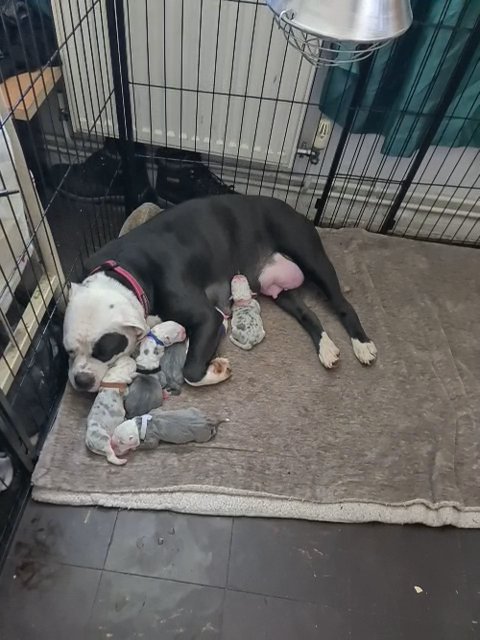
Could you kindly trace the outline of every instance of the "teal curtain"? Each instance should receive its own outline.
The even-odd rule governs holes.
[[[380,50],[375,54],[364,93],[353,123],[352,132],[382,134],[384,138],[382,153],[395,156],[411,156],[421,143],[425,130],[430,125],[432,115],[472,28],[480,12],[480,0],[413,0],[414,22],[410,30],[394,43]],[[434,140],[434,144],[453,147],[466,146],[480,147],[480,42],[479,49],[466,70],[461,85],[451,102]],[[320,104],[321,111],[340,124],[344,124],[358,78],[360,62],[331,69],[327,76]]]

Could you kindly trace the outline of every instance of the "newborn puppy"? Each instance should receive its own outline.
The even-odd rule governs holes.
[[[174,411],[155,410],[146,415],[137,417],[126,421],[116,427],[112,436],[112,446],[117,455],[123,455],[129,451],[137,448],[154,449],[162,442],[181,444],[189,442],[208,442],[216,433],[218,424],[227,420],[213,420],[204,415],[200,410],[193,408],[187,408]]]
[[[131,418],[137,416],[147,413],[153,409],[160,407],[167,396],[165,389],[167,385],[166,377],[162,370],[157,372],[149,374],[139,373],[128,388],[125,400],[125,409],[127,418]],[[176,345],[174,345],[165,351],[166,353]]]
[[[233,301],[230,340],[237,346],[245,350],[249,350],[262,341],[265,336],[259,303],[253,299],[249,284],[247,278],[242,275],[237,275],[233,277],[231,284],[232,297]]]
[[[160,370],[160,361],[165,352],[169,350],[174,343],[185,340],[186,334],[184,327],[173,321],[157,323],[140,343],[138,355],[136,359],[138,375],[130,386],[125,401],[125,409],[128,418],[144,414],[162,405],[165,398],[165,393],[163,389],[167,383],[165,375]]]
[[[111,435],[115,427],[125,420],[124,397],[127,387],[135,375],[136,367],[135,361],[127,356],[122,356],[112,366],[103,378],[97,395],[87,418],[86,445],[93,453],[106,456],[108,462],[117,465],[123,465],[126,461],[118,458],[113,451],[111,444]]]
[[[175,343],[184,341],[186,338],[186,332],[183,326],[173,321],[168,321],[159,323],[153,327],[142,340],[139,347],[139,353],[136,359],[138,370],[149,372],[158,369],[161,358],[166,348]]]
[[[184,382],[183,370],[185,363],[188,346],[188,341],[177,343],[166,349],[160,361],[161,372],[165,375],[165,389],[173,395],[179,395],[181,392],[181,388]],[[140,415],[149,411],[147,410],[133,415]]]

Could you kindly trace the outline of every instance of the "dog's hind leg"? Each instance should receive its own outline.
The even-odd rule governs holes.
[[[220,340],[223,320],[222,315],[212,307],[205,307],[198,313],[198,317],[194,327],[188,330],[189,345],[184,370],[184,378],[187,383],[193,386],[200,386],[217,384],[229,378],[231,374],[231,370],[229,362],[226,358],[214,357]]]
[[[281,250],[297,263],[309,280],[315,284],[323,291],[350,337],[354,353],[357,358],[362,364],[369,365],[375,361],[377,354],[375,345],[366,334],[356,313],[352,306],[346,299],[343,294],[334,268],[326,254],[315,227],[307,221],[299,217],[289,218],[289,223],[283,229],[281,244]]]
[[[281,292],[278,297],[274,300],[277,305],[293,317],[300,323],[310,336],[315,346],[320,361],[325,368],[329,369],[333,367],[337,364],[339,358],[340,352],[323,328],[321,323],[316,315],[303,301],[298,291],[294,290]]]
[[[356,312],[353,307],[343,294],[334,268],[324,252],[319,261],[320,265],[319,271],[320,275],[320,280],[319,285],[325,293],[334,311],[335,311],[347,332],[350,338],[353,350],[356,357],[362,364],[369,365],[373,363],[377,356],[377,350],[373,341],[368,337],[363,328]]]

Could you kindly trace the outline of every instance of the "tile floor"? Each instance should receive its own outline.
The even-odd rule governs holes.
[[[302,640],[367,640],[462,640],[480,638],[480,531],[373,525],[344,525],[295,521],[201,517],[175,514],[50,506],[30,502],[22,519],[0,579],[0,639],[5,640],[50,640],[143,639]]]

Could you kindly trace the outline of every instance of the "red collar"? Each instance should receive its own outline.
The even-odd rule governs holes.
[[[144,310],[145,316],[148,316],[150,307],[148,297],[139,283],[129,272],[124,269],[114,260],[108,260],[92,270],[89,275],[92,275],[101,271],[107,272],[109,271],[115,273],[121,283],[133,292],[138,300],[141,304]]]

